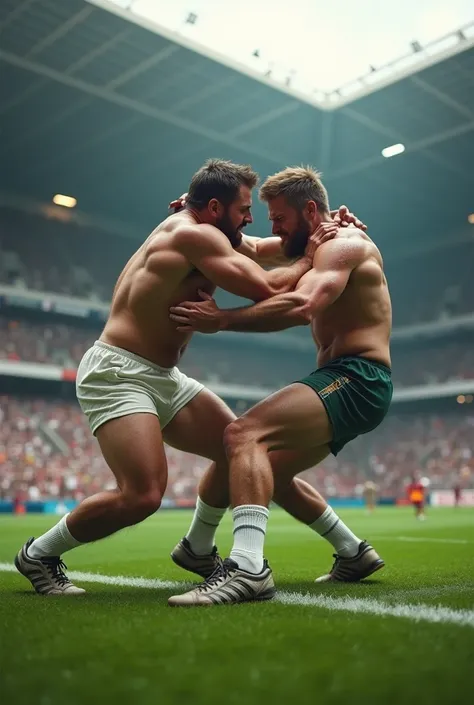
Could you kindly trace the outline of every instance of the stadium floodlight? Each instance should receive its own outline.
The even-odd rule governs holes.
[[[52,200],[54,204],[69,208],[74,208],[77,204],[76,198],[62,194],[55,194]]]
[[[401,154],[405,151],[405,147],[402,143],[398,143],[384,148],[381,153],[383,157],[388,158]]]
[[[468,221],[470,224],[474,224],[474,213],[472,213],[468,215]]]

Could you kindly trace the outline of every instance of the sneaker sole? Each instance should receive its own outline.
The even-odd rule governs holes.
[[[255,598],[253,601],[267,601],[273,599],[276,595],[277,591],[276,588],[271,588]]]
[[[216,607],[233,606],[247,603],[268,601],[274,598],[277,592],[275,588],[263,592],[261,595],[256,596],[251,599],[246,600],[237,602],[225,603],[213,604],[215,603],[199,603],[177,604],[168,604],[169,607],[175,608]]]
[[[385,567],[385,563],[382,558],[381,560],[379,557],[371,567],[364,577],[360,579],[364,579],[369,576]]]

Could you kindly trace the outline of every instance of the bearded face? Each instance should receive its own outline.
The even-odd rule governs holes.
[[[237,225],[236,222],[237,218],[233,217],[230,211],[230,207],[226,207],[222,216],[216,222],[216,227],[224,233],[234,248],[238,247],[241,243],[242,238],[241,233],[242,228],[246,227],[247,221],[239,217]]]
[[[298,214],[296,226],[289,231],[283,234],[279,233],[283,240],[283,251],[286,257],[293,259],[301,257],[303,255],[311,233],[310,227],[308,223],[301,214]]]

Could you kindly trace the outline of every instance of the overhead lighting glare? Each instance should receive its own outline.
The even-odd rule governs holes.
[[[405,147],[402,143],[398,143],[393,145],[392,145],[383,149],[381,153],[383,157],[388,158],[398,155],[404,152],[405,151]]]
[[[74,208],[77,204],[77,200],[73,197],[61,194],[55,194],[52,200],[54,204],[69,208]]]

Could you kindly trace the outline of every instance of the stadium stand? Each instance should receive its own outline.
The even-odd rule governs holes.
[[[19,496],[32,501],[63,498],[80,500],[102,489],[112,489],[116,486],[109,470],[99,451],[97,442],[91,435],[79,407],[75,404],[59,400],[30,399],[0,396],[0,499],[12,499]],[[169,478],[168,499],[191,502],[195,499],[197,483],[208,462],[202,459],[167,447]]]
[[[432,489],[451,487],[461,473],[465,476],[465,485],[469,487],[474,474],[474,409],[470,414],[466,407],[465,412],[432,414],[392,414],[377,433],[361,437],[347,447],[338,458],[329,457],[319,466],[302,474],[308,481],[330,497],[356,497],[363,482],[370,478],[376,482],[382,496],[402,497],[405,482],[418,470],[430,477]],[[99,451],[96,440],[91,436],[84,417],[76,404],[64,401],[0,396],[0,499],[12,499],[19,494],[23,499],[38,500],[69,498],[79,500],[104,488],[113,488],[115,483]],[[200,477],[207,466],[207,460],[167,447],[169,478],[167,498],[182,504],[194,502]]]

